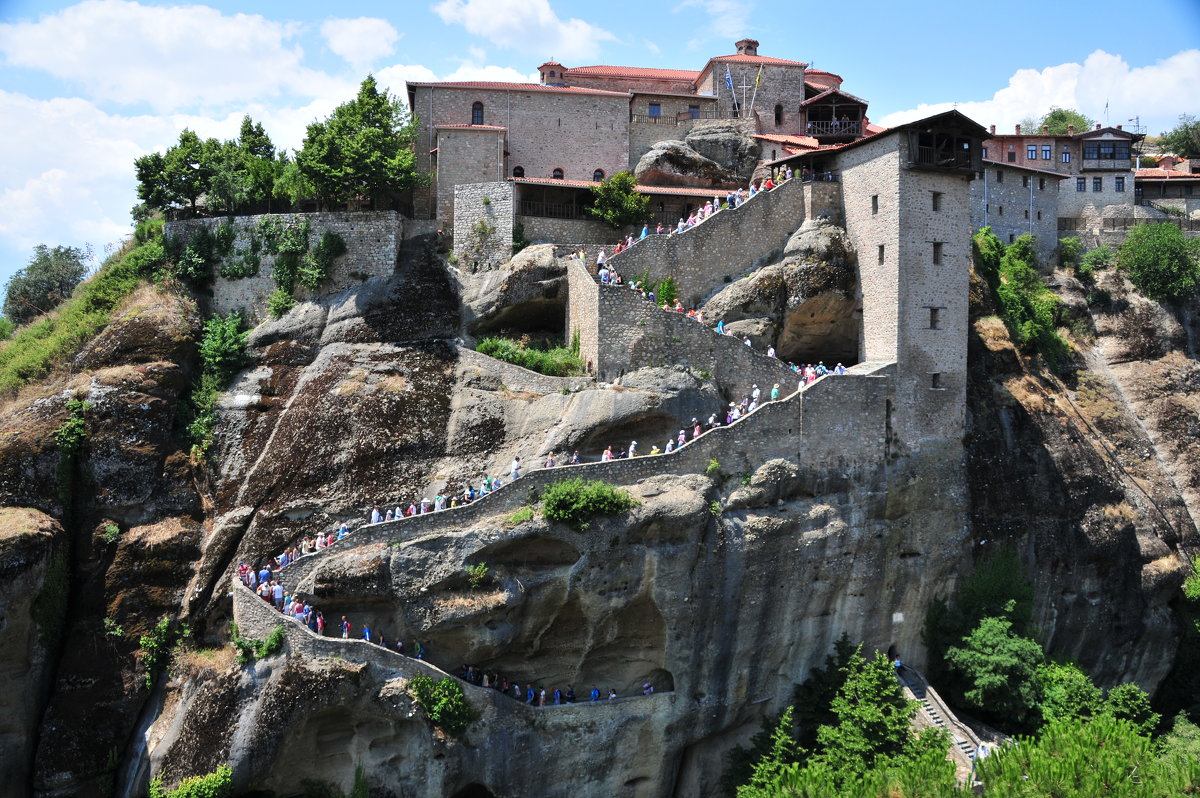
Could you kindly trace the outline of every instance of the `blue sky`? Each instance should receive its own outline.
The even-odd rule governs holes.
[[[699,69],[709,56],[733,52],[733,41],[748,35],[761,41],[760,54],[802,60],[845,77],[845,89],[868,100],[871,120],[892,125],[955,105],[981,123],[1006,127],[1055,106],[1076,107],[1101,121],[1122,124],[1135,116],[1152,135],[1172,126],[1180,113],[1200,114],[1200,3],[1195,0],[1149,0],[1120,6],[1100,0],[1008,3],[928,2],[901,7],[892,2],[800,3],[781,0],[673,0],[657,4],[624,0],[407,0],[339,5],[309,0],[181,5],[151,0],[87,0],[77,3],[0,0],[0,135],[6,157],[0,161],[0,286],[26,262],[35,243],[92,245],[97,254],[129,232],[129,208],[136,202],[132,162],[138,155],[168,146],[187,125],[204,136],[233,137],[244,112],[262,121],[278,145],[299,148],[306,125],[350,97],[368,70],[402,96],[404,79],[533,80],[540,62],[553,57],[568,66],[615,64]]]

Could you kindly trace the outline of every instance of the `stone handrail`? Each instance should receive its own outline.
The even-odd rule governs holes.
[[[649,696],[635,695],[597,702],[585,701],[541,707],[533,706],[491,688],[482,687],[448,673],[425,660],[413,658],[361,639],[345,639],[317,634],[293,618],[288,618],[255,594],[235,577],[232,591],[234,620],[241,636],[264,641],[276,627],[282,626],[289,653],[313,657],[337,657],[358,662],[366,662],[397,672],[406,678],[423,675],[436,679],[452,676],[462,685],[468,697],[474,700],[490,700],[494,707],[519,712],[532,712],[542,709],[556,709],[555,716],[562,712],[577,712],[585,707],[598,707],[635,701],[674,700],[672,691],[657,692]]]
[[[670,235],[654,235],[640,240],[633,246],[608,258],[609,267],[619,268],[623,275],[633,277],[648,269],[652,278],[674,277],[681,296],[690,305],[695,305],[724,283],[724,278],[744,274],[747,268],[781,247],[804,219],[804,181],[794,178],[769,191],[759,192],[736,208],[722,210],[692,228]]]
[[[767,403],[732,424],[705,431],[700,438],[672,452],[604,462],[592,462],[535,470],[465,506],[357,527],[348,537],[288,565],[278,573],[290,584],[299,584],[313,567],[324,561],[323,554],[375,543],[404,543],[452,529],[464,529],[489,517],[516,510],[530,501],[530,494],[561,480],[577,477],[629,484],[655,475],[704,472],[712,459],[718,460],[721,470],[731,474],[751,470],[767,460],[779,457],[795,461],[804,469],[844,471],[855,467],[871,467],[883,460],[884,400],[880,383],[891,364],[864,363],[850,368],[845,376],[827,375],[777,401]],[[837,447],[800,446],[806,431],[806,403],[816,402],[814,434],[838,434],[829,421],[831,413],[852,413],[856,403],[869,405],[878,420],[877,429],[854,428],[859,438]]]

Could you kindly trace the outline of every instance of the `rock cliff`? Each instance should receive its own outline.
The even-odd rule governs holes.
[[[0,407],[0,606],[6,692],[0,736],[0,796],[135,795],[151,771],[171,782],[231,762],[239,788],[280,796],[300,794],[305,778],[346,785],[363,764],[380,795],[715,796],[724,751],[747,738],[843,633],[921,663],[924,607],[997,546],[1012,544],[1035,585],[1035,623],[1052,656],[1073,657],[1105,684],[1131,678],[1151,690],[1168,675],[1180,634],[1171,604],[1197,539],[1197,349],[1196,308],[1148,304],[1112,274],[1093,287],[1056,274],[1079,354],[1068,374],[1055,377],[1017,354],[976,282],[966,446],[891,457],[879,467],[800,469],[791,458],[764,457],[762,441],[785,434],[753,418],[713,466],[613,478],[638,500],[632,511],[595,520],[585,531],[499,509],[437,516],[418,535],[345,542],[296,566],[284,582],[325,612],[428,647],[426,664],[359,642],[317,638],[290,622],[283,652],[242,667],[232,659],[226,626],[237,604],[247,634],[262,639],[277,622],[273,609],[229,587],[238,561],[261,562],[306,534],[361,520],[372,505],[393,506],[504,473],[517,453],[532,467],[549,453],[666,439],[685,420],[717,410],[725,387],[689,370],[656,367],[625,375],[618,386],[540,375],[478,355],[461,343],[495,329],[545,329],[561,306],[562,272],[550,248],[534,248],[494,273],[458,274],[431,251],[410,248],[393,275],[305,303],[251,332],[249,365],[223,395],[212,460],[191,459],[178,442],[175,413],[193,367],[199,318],[193,304],[159,288],[140,291],[64,371]],[[795,233],[780,257],[710,297],[704,310],[794,360],[852,360],[858,346],[855,258],[837,227],[814,221]],[[465,662],[528,686],[615,689],[622,701],[540,710],[470,685],[466,696],[482,715],[460,742],[433,731],[405,688],[410,677],[436,667],[455,674]],[[138,640],[164,616],[191,622],[196,641],[150,691]],[[87,441],[75,460],[64,462],[52,439],[73,397],[88,399]],[[797,444],[836,450],[849,431],[829,428]],[[472,590],[463,567],[483,561],[490,569],[486,583]]]

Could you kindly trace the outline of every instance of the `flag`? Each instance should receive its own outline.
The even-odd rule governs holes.
[[[761,65],[756,76],[755,85],[755,89],[761,86],[762,65]]]
[[[726,70],[725,83],[732,95],[733,91],[733,84],[729,68],[727,65]]]

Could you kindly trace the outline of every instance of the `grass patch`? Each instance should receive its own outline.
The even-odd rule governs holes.
[[[433,600],[435,610],[448,613],[453,612],[473,612],[493,607],[503,602],[506,595],[505,591],[498,589],[485,592],[474,591],[469,593],[438,597]]]
[[[535,516],[535,511],[532,506],[526,505],[515,511],[506,517],[505,522],[507,526],[514,527],[531,520]]]
[[[201,369],[183,408],[186,433],[195,453],[202,454],[210,447],[218,418],[215,404],[220,393],[246,361],[245,346],[248,332],[245,328],[245,319],[238,313],[232,312],[226,316],[214,316],[205,323],[200,346]]]
[[[76,287],[71,297],[54,311],[21,328],[7,341],[0,344],[0,394],[12,394],[24,385],[45,376],[55,368],[68,362],[83,346],[107,325],[113,312],[142,281],[154,275],[164,265],[165,257],[160,228],[141,243],[131,242],[107,259],[95,276]]]
[[[587,480],[578,477],[554,483],[547,487],[541,497],[543,515],[550,520],[564,522],[579,532],[588,529],[590,519],[599,515],[616,515],[631,508],[637,503],[628,493],[600,480]]]
[[[236,652],[236,659],[239,664],[244,665],[256,659],[261,659],[277,653],[282,649],[285,638],[285,631],[283,625],[277,625],[264,641],[241,637],[236,623],[230,623],[231,641]]]
[[[583,362],[579,355],[577,339],[572,347],[557,346],[546,348],[530,343],[526,339],[516,340],[500,337],[488,337],[480,341],[476,348],[478,352],[540,373],[555,376],[573,376],[583,374],[585,370]]]
[[[148,798],[227,798],[233,795],[232,768],[228,765],[222,765],[214,772],[206,775],[190,777],[181,781],[178,787],[169,791],[164,788],[161,774],[150,782],[148,788]]]

